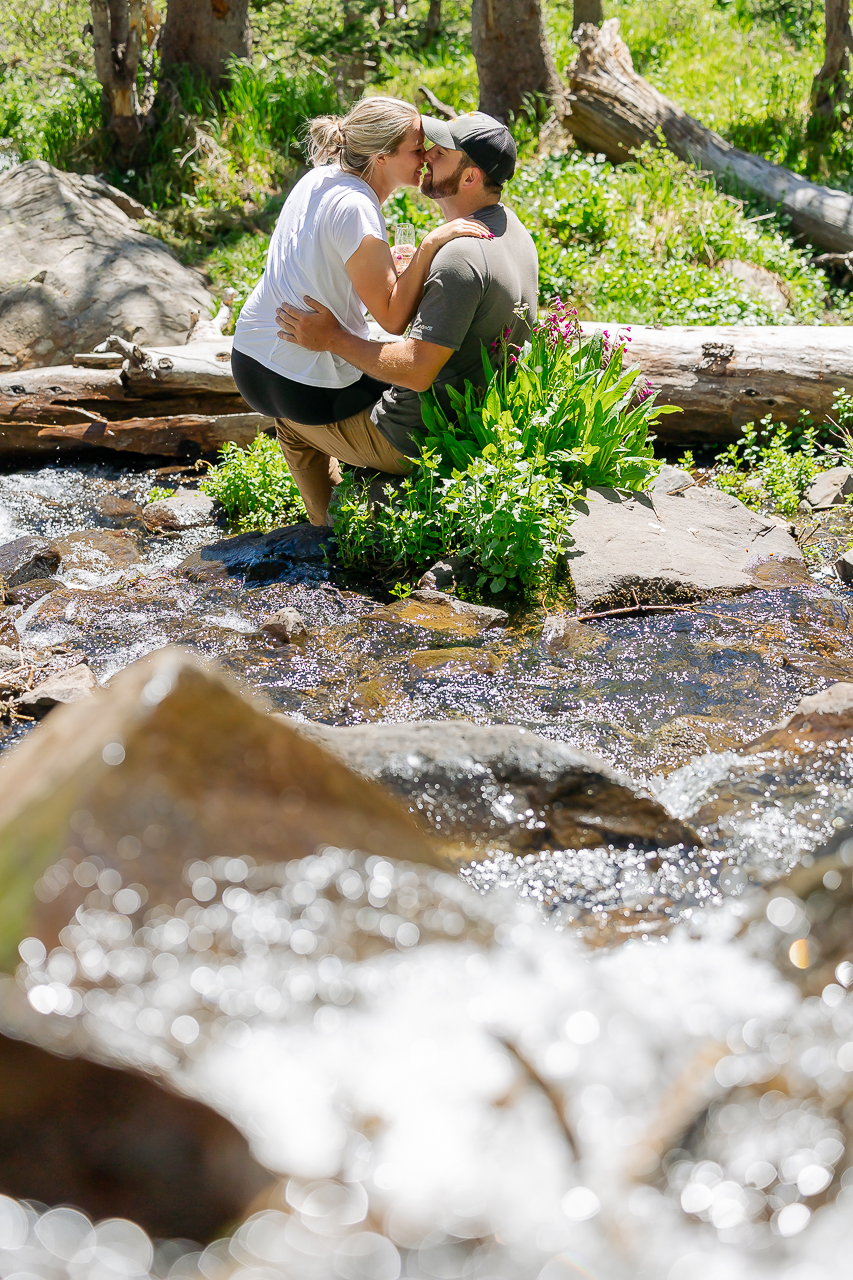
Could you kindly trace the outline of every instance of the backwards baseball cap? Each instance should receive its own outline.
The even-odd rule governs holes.
[[[448,150],[463,150],[496,184],[503,184],[514,175],[517,157],[517,150],[511,134],[504,124],[487,114],[478,111],[460,115],[450,121],[423,115],[421,119],[426,139]]]

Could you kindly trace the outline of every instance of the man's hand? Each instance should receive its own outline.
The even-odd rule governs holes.
[[[304,312],[285,304],[277,309],[276,318],[279,325],[278,336],[307,350],[322,352],[331,351],[336,337],[341,331],[341,327],[332,312],[322,304],[305,294],[304,300],[311,310]]]

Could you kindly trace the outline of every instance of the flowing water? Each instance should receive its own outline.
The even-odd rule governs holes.
[[[0,1275],[100,1275],[327,1277],[360,1280],[481,1277],[822,1280],[850,1274],[853,1189],[853,984],[849,824],[853,824],[852,755],[836,743],[790,754],[742,750],[808,694],[853,676],[853,599],[822,570],[769,580],[761,590],[663,617],[600,620],[563,652],[542,647],[540,617],[492,633],[423,628],[393,609],[373,622],[376,602],[319,567],[269,583],[191,583],[173,572],[213,531],[154,537],[123,516],[139,536],[139,562],[124,568],[84,558],[61,575],[61,588],[5,611],[28,653],[84,654],[101,683],[147,651],[178,642],[216,659],[273,710],[335,724],[448,717],[519,725],[602,755],[699,832],[699,852],[590,849],[516,857],[501,849],[457,878],[336,849],[270,869],[239,856],[192,864],[188,898],[132,924],[121,886],[97,883],[98,904],[78,913],[49,957],[35,940],[24,945],[18,981],[50,1031],[163,1074],[237,1119],[263,1163],[283,1176],[278,1193],[232,1237],[203,1251],[98,1236],[81,1216],[53,1222],[0,1201]],[[0,478],[0,539],[111,526],[104,497],[145,498],[154,474],[83,465],[50,467]],[[256,630],[262,617],[288,604],[300,609],[312,635],[303,646],[276,647]],[[847,544],[848,515],[830,518],[831,538]],[[28,730],[9,725],[8,746]]]

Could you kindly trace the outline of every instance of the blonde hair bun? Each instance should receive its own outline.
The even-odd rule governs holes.
[[[378,155],[395,153],[419,115],[417,109],[411,104],[399,99],[387,97],[373,97],[360,100],[343,116],[320,116],[311,121],[308,127],[308,154],[314,167],[337,162],[343,170],[368,178]]]

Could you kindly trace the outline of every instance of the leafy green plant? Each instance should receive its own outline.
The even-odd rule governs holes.
[[[608,331],[583,339],[574,313],[559,303],[546,323],[534,327],[531,342],[517,357],[512,353],[493,371],[488,354],[483,350],[485,392],[480,392],[467,381],[464,393],[446,387],[451,412],[446,411],[434,390],[421,396],[427,448],[437,450],[445,475],[505,441],[507,427],[512,426],[524,459],[537,459],[566,484],[595,485],[636,490],[646,488],[661,465],[655,460],[649,430],[661,414],[679,411],[672,406],[656,406],[638,367],[624,369],[624,349],[630,337],[626,332],[614,342]]]
[[[276,440],[262,433],[245,449],[229,441],[219,451],[220,462],[211,464],[199,487],[205,493],[219,501],[232,528],[240,530],[258,529],[266,531],[279,525],[305,519],[306,515],[299,493]]]
[[[797,449],[792,449],[792,432],[784,423],[774,423],[769,415],[762,419],[758,427],[751,422],[743,428],[741,440],[728,446],[717,458],[712,480],[716,487],[737,497],[751,508],[770,507],[785,515],[792,515],[796,510],[809,483],[822,468],[821,461],[827,457],[819,452],[813,428],[807,428],[802,432]]]
[[[155,485],[151,489],[147,497],[146,502],[151,503],[172,497],[176,491],[174,488],[167,488]]]
[[[660,466],[653,455],[648,429],[659,412],[636,370],[623,369],[624,343],[612,343],[607,335],[581,340],[574,315],[561,305],[548,322],[535,328],[531,343],[520,357],[505,354],[494,372],[488,354],[483,351],[485,393],[467,383],[463,393],[449,389],[449,410],[433,394],[422,397],[426,437],[409,477],[386,487],[383,503],[372,501],[368,489],[350,473],[336,492],[331,509],[340,558],[345,565],[400,574],[421,568],[440,555],[463,555],[477,570],[476,587],[494,593],[540,594],[554,587],[573,515],[573,502],[583,485],[600,484],[637,490],[647,487]]]

